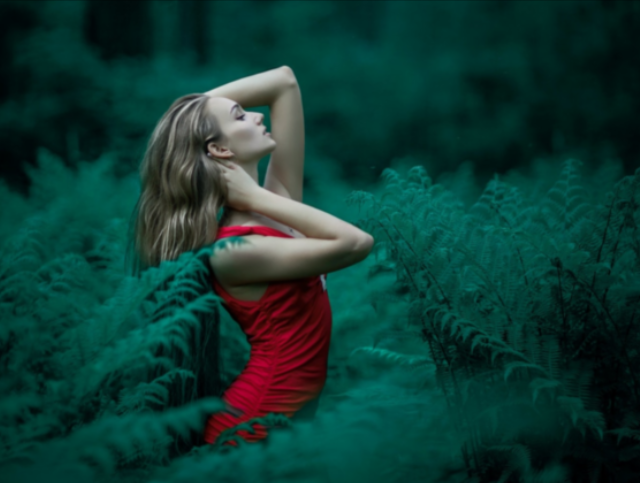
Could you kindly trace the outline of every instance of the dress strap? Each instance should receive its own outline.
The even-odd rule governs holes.
[[[216,240],[223,238],[234,236],[240,236],[252,234],[256,234],[268,236],[273,236],[287,238],[294,238],[294,236],[272,227],[266,226],[247,226],[236,225],[232,226],[224,226],[219,228],[217,233]]]

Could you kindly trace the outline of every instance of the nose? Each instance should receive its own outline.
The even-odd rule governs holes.
[[[264,117],[264,114],[260,113],[259,112],[257,117],[258,121],[258,125],[261,125],[263,121]]]

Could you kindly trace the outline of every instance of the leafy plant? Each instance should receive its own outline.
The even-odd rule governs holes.
[[[421,165],[410,169],[405,180],[391,168],[382,173],[386,183],[379,199],[364,191],[354,191],[346,201],[366,208],[367,216],[358,223],[375,238],[376,262],[371,268],[370,276],[391,270],[396,274],[396,291],[406,297],[408,330],[419,332],[436,367],[436,379],[461,434],[466,437],[461,453],[469,470],[480,476],[494,473],[503,462],[486,467],[490,448],[507,448],[529,457],[504,471],[500,480],[505,482],[511,472],[520,472],[523,481],[530,481],[534,473],[562,458],[577,463],[572,469],[574,480],[584,467],[591,477],[602,472],[630,471],[634,467],[619,462],[614,455],[630,451],[632,446],[617,448],[609,434],[634,434],[638,427],[621,427],[622,421],[637,421],[639,363],[635,346],[640,342],[635,321],[640,292],[639,277],[640,244],[638,234],[640,171],[617,182],[607,196],[605,205],[591,201],[579,178],[581,161],[568,158],[559,179],[541,199],[524,198],[521,190],[495,177],[467,213],[445,188],[433,183]],[[411,359],[396,356],[396,364],[407,365]],[[390,360],[385,351],[368,351]]]

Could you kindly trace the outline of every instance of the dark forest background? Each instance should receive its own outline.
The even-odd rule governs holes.
[[[627,172],[639,163],[640,145],[637,119],[640,84],[640,53],[639,2],[626,0],[576,1],[324,1],[97,1],[0,1],[0,151],[2,175],[12,186],[24,189],[28,183],[23,165],[34,164],[37,147],[44,147],[69,161],[94,158],[106,151],[118,153],[124,171],[134,168],[155,121],[175,97],[190,91],[202,92],[232,79],[283,65],[292,66],[303,92],[309,151],[328,157],[340,176],[361,187],[375,181],[394,158],[419,157],[436,174],[470,160],[485,181],[494,173],[529,164],[534,158],[572,154],[591,164],[611,158],[621,159]]]
[[[140,482],[523,483],[635,483],[640,480],[640,170],[640,2],[627,0],[565,1],[456,0],[452,1],[14,1],[0,1],[0,479],[1,483],[55,482]],[[202,444],[205,417],[224,408],[219,395],[246,365],[250,349],[245,336],[220,303],[209,284],[208,245],[133,277],[124,272],[128,221],[140,193],[139,164],[155,123],[176,98],[284,65],[292,68],[303,95],[306,135],[304,202],[361,227],[376,239],[368,259],[326,277],[333,321],[327,380],[314,421],[292,421],[274,414],[259,420],[272,428],[264,442],[248,445],[236,432],[252,426],[230,428],[220,441],[236,440],[238,448]]]

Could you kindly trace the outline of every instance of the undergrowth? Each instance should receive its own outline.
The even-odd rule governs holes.
[[[328,277],[334,324],[328,384],[316,420],[296,423],[274,413],[259,420],[273,428],[266,440],[251,445],[234,434],[237,429],[251,429],[252,420],[225,433],[238,447],[202,444],[202,433],[207,415],[226,409],[219,395],[243,367],[247,346],[210,288],[207,258],[214,247],[206,246],[131,278],[123,272],[126,218],[135,201],[134,178],[115,179],[108,156],[72,172],[51,154],[41,151],[30,195],[25,199],[2,186],[2,203],[19,211],[24,219],[17,223],[15,213],[0,217],[4,239],[0,269],[0,388],[0,472],[3,481],[202,481],[559,482],[636,481],[640,472],[640,436],[637,308],[640,295],[638,217],[640,171],[602,187],[602,178],[582,180],[580,161],[567,159],[558,180],[540,179],[537,185],[513,175],[510,183],[496,176],[468,209],[454,190],[433,182],[422,166],[414,166],[404,178],[390,168],[383,173],[384,187],[373,192],[352,191],[345,201],[365,211],[356,224],[375,237],[374,251],[364,263]],[[466,169],[449,186],[467,186],[474,181]]]
[[[368,192],[354,192],[348,201],[367,208],[368,217],[360,221],[364,229],[375,237],[376,262],[369,275],[390,271],[396,275],[396,288],[410,300],[408,325],[421,336],[427,348],[425,357],[410,358],[378,354],[382,357],[393,357],[397,364],[428,366],[427,359],[435,365],[438,388],[446,398],[450,417],[465,440],[460,452],[467,469],[483,481],[634,481],[638,479],[640,458],[639,393],[640,362],[637,349],[640,339],[637,320],[640,297],[640,238],[638,234],[640,183],[640,169],[614,184],[601,203],[581,184],[579,159],[565,160],[561,176],[549,189],[526,198],[522,190],[495,177],[469,211],[440,184],[434,184],[421,165],[410,169],[406,180],[389,168],[383,174],[387,184],[379,199]]]

